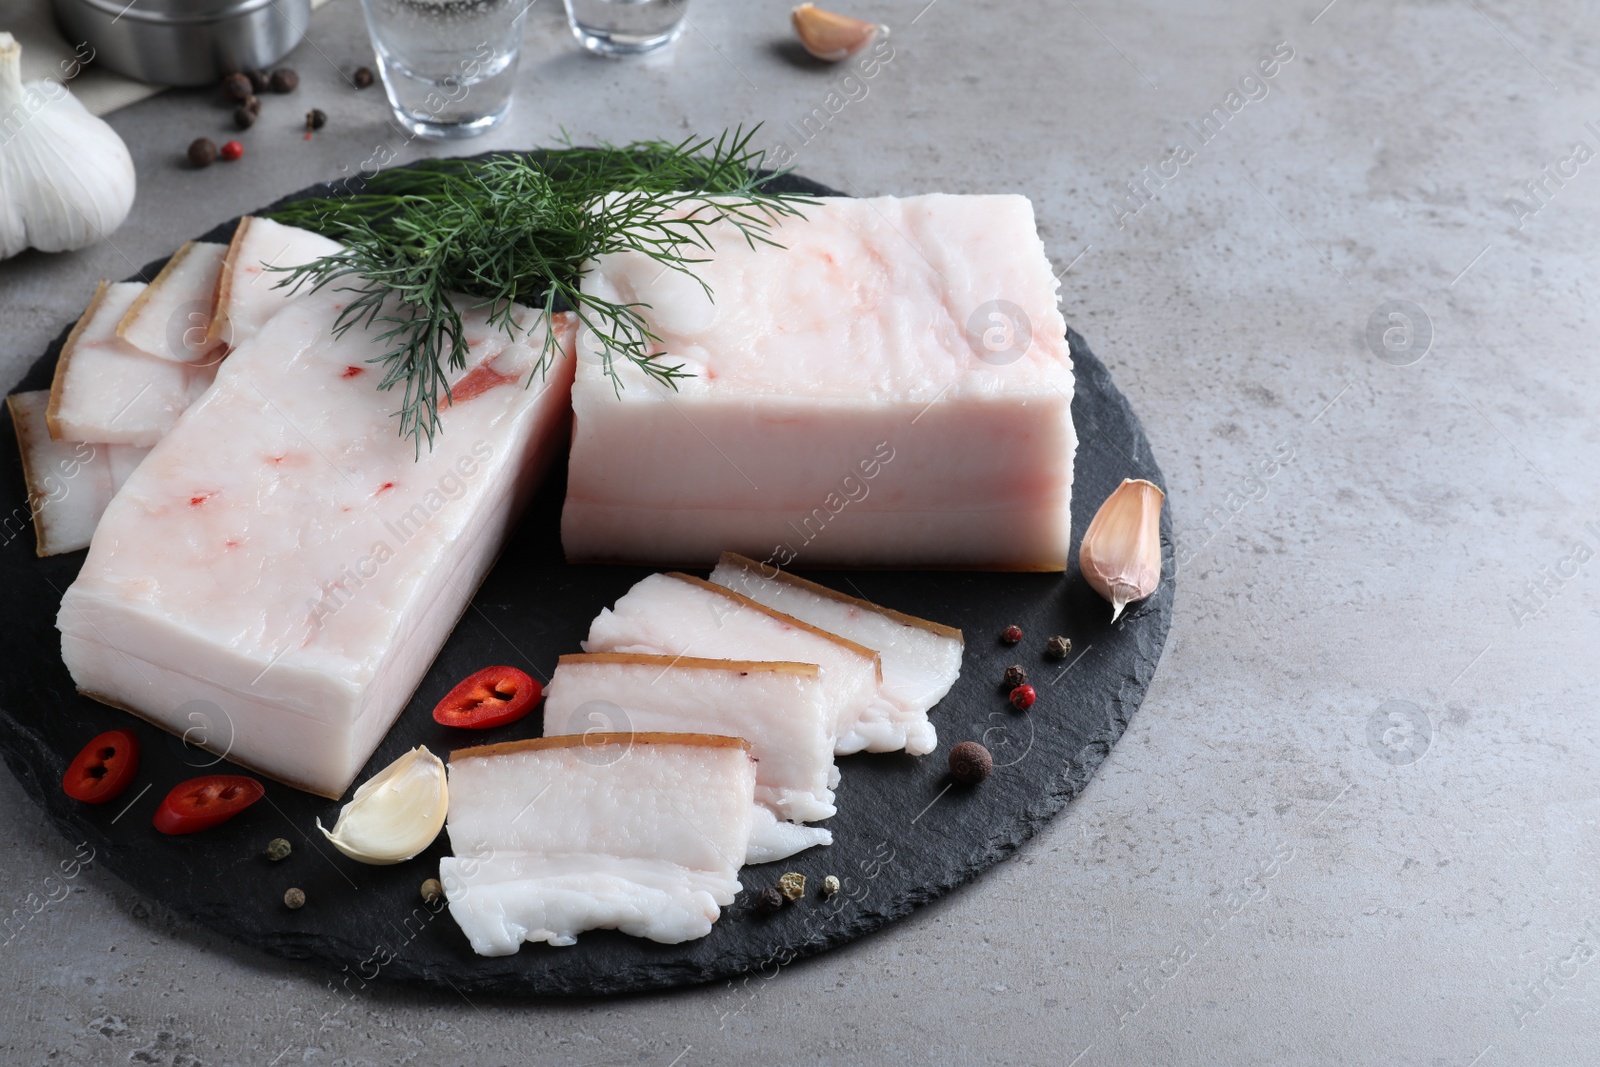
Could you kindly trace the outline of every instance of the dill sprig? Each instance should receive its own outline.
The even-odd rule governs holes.
[[[439,429],[439,396],[450,397],[449,372],[465,369],[468,352],[458,298],[472,298],[465,309],[485,309],[492,324],[517,338],[514,304],[537,308],[545,319],[559,311],[573,311],[618,392],[623,388],[616,361],[630,361],[653,380],[673,388],[688,373],[661,358],[660,343],[641,312],[649,305],[616,302],[581,291],[582,270],[591,259],[609,253],[631,250],[695,279],[710,298],[711,290],[692,270],[711,248],[708,229],[728,221],[748,243],[776,245],[769,233],[778,217],[799,214],[808,197],[766,190],[776,173],[761,173],[763,153],[749,146],[755,131],[734,131],[712,138],[564,148],[478,160],[437,160],[358,179],[348,195],[297,200],[269,214],[275,221],[316,231],[343,243],[343,251],[288,270],[279,286],[335,289],[353,294],[336,318],[335,333],[371,327],[388,350],[368,361],[385,367],[378,388],[402,390],[398,433],[430,448]],[[555,332],[547,329],[530,382],[547,372],[558,352]]]

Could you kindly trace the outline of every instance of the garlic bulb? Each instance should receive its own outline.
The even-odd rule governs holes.
[[[1162,564],[1159,525],[1164,495],[1161,489],[1146,480],[1125,479],[1097,511],[1084,536],[1080,548],[1080,566],[1089,584],[1113,605],[1113,623],[1127,604],[1148,597],[1159,585]]]
[[[888,35],[887,27],[817,8],[811,2],[804,2],[794,8],[791,15],[793,26],[804,48],[815,58],[826,61],[835,62],[856,54],[869,45],[880,35]]]
[[[318,818],[317,827],[338,850],[353,859],[375,865],[395,864],[413,857],[431,845],[444,824],[448,803],[445,766],[426,747],[420,746],[400,757],[357,789],[350,802],[344,806],[332,831],[325,829]]]
[[[135,170],[126,145],[108,124],[91,114],[59,81],[49,79],[22,84],[20,69],[21,47],[10,33],[0,32],[0,259],[9,258],[29,247],[51,252],[82,248],[115,230],[127,216],[135,195]]]

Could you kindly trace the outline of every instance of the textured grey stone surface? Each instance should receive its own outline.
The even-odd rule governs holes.
[[[1133,5],[885,1],[867,12],[894,25],[895,58],[797,154],[814,178],[859,193],[1018,190],[1034,197],[1049,250],[1064,274],[1064,308],[1139,410],[1169,482],[1182,574],[1173,632],[1150,696],[1084,796],[1006,865],[878,936],[743,985],[585,1004],[472,1003],[381,988],[343,995],[319,972],[242,953],[171,918],[92,865],[68,883],[46,882],[73,853],[2,775],[0,915],[61,893],[0,947],[0,1060],[21,1063],[924,1063],[1541,1065],[1591,1063],[1600,1029],[1600,927],[1595,574],[1600,522],[1592,325],[1600,187],[1593,165],[1564,166],[1578,141],[1600,151],[1592,9],[1578,4],[1372,3]],[[243,164],[194,174],[175,165],[189,138],[226,132],[227,112],[205,95],[167,95],[114,117],[140,165],[141,198],[111,247],[0,264],[0,348],[9,382],[83,304],[97,276],[119,276],[215,221],[363,161],[382,140],[413,157],[383,125],[377,97],[340,88],[333,68],[363,59],[357,6],[338,0],[316,15],[297,97],[272,99]],[[694,0],[695,27],[672,56],[631,65],[594,62],[573,52],[550,0],[533,8],[516,116],[480,147],[669,134],[764,119],[779,127],[821,105],[839,74],[791,65],[782,50],[787,3]],[[1379,360],[1365,343],[1369,317],[1388,300],[1414,301],[1432,321],[1431,350],[1408,367]],[[1188,131],[1283,40],[1295,54],[1206,145]],[[1183,137],[1194,154],[1146,207],[1112,200]],[[300,140],[297,116],[315,104],[332,119],[314,142]],[[1293,458],[1267,479],[1257,466],[1292,449]]]

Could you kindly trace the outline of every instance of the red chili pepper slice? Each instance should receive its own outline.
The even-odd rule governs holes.
[[[495,666],[479,670],[455,686],[436,706],[433,713],[434,720],[443,725],[469,729],[486,729],[511,723],[527,715],[542,698],[542,685],[522,671],[507,666]]]
[[[63,788],[69,797],[85,803],[96,804],[109,802],[123,793],[136,775],[139,764],[139,742],[133,733],[123,728],[96,735],[73,759],[63,778]]]
[[[172,789],[161,803],[153,819],[154,828],[166,834],[186,834],[204,830],[228,820],[261,799],[266,790],[260,782],[250,777],[231,775],[208,775],[187,780]]]

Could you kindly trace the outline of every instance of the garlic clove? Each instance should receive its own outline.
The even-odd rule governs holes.
[[[792,9],[792,20],[796,33],[807,52],[816,58],[831,62],[842,60],[858,53],[880,36],[888,36],[888,27],[817,8],[811,2],[804,2]]]
[[[1097,511],[1082,540],[1079,559],[1080,566],[1089,584],[1113,605],[1113,623],[1127,604],[1145,598],[1155,591],[1160,581],[1162,562],[1159,526],[1164,494],[1160,488],[1145,480],[1124,479]]]
[[[445,765],[425,747],[419,746],[396,760],[359,787],[342,810],[331,832],[317,820],[317,827],[337,849],[352,859],[375,865],[395,864],[412,858],[432,844],[445,823],[448,801]]]

